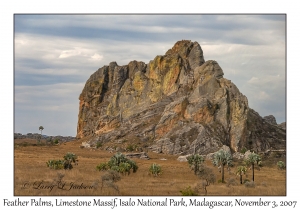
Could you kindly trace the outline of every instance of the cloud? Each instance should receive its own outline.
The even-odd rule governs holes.
[[[18,122],[24,122],[23,116],[27,118],[35,112],[37,116],[42,114],[49,124],[55,125],[54,118],[59,118],[63,122],[66,118],[60,117],[65,113],[72,119],[72,123],[63,123],[75,136],[78,110],[78,97],[86,81],[92,73],[101,67],[115,61],[120,65],[125,65],[134,60],[142,61],[147,63],[157,55],[162,55],[173,46],[176,41],[186,39],[199,42],[204,52],[204,60],[216,60],[224,71],[224,77],[235,83],[242,93],[248,97],[249,105],[262,115],[275,114],[278,121],[285,119],[285,93],[285,15],[15,15],[15,81],[16,127],[21,129],[23,125]],[[35,128],[34,122],[31,128]],[[57,125],[55,129],[61,129]]]

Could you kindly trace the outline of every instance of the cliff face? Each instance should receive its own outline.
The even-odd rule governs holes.
[[[285,149],[286,132],[282,127],[277,126],[275,118],[270,121],[270,117],[262,118],[253,110],[249,108],[247,99],[230,80],[223,78],[223,71],[216,61],[209,60],[205,62],[202,49],[197,42],[183,40],[178,42],[162,56],[157,56],[147,64],[142,62],[132,61],[127,65],[119,66],[114,62],[97,70],[87,81],[80,97],[77,133],[77,138],[90,136],[90,143],[100,142],[102,143],[125,140],[138,142],[141,146],[148,147],[155,151],[171,154],[187,154],[195,152],[201,154],[205,154],[216,151],[223,145],[227,145],[234,151],[239,151],[243,148],[252,149],[259,151],[264,151],[271,148],[276,149]]]

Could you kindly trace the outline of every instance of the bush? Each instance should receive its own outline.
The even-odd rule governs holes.
[[[154,163],[150,166],[149,171],[149,173],[156,177],[157,176],[161,175],[162,173],[162,171],[161,166],[155,163]]]
[[[249,182],[245,182],[245,187],[251,188],[255,188],[255,182],[253,181],[247,181]]]
[[[282,161],[278,161],[277,164],[278,169],[280,170],[284,170],[286,167],[285,163]]]
[[[126,150],[131,152],[135,150],[136,150],[137,146],[138,145],[133,145],[131,144],[127,146],[126,149]]]
[[[74,164],[77,165],[78,160],[76,155],[73,153],[68,152],[64,157],[64,160],[48,160],[48,162],[46,162],[47,166],[52,169],[71,169],[73,168],[72,163],[76,163]]]
[[[103,146],[101,142],[97,142],[96,147],[97,148],[99,148]]]
[[[107,164],[108,163],[101,163],[95,167],[97,168],[96,169],[100,171],[104,171],[109,169],[109,168]]]
[[[58,144],[59,143],[59,139],[55,139],[54,142],[54,144]]]
[[[229,187],[229,186],[233,186],[237,185],[237,183],[236,179],[231,177],[231,178],[228,179],[227,182],[226,186]]]
[[[76,166],[78,163],[77,155],[73,153],[69,152],[64,156],[64,169],[72,169],[73,167],[72,163],[75,163]]]
[[[64,161],[62,160],[49,160],[46,162],[47,166],[48,167],[52,169],[58,170],[59,169],[63,169],[64,167]]]
[[[245,153],[247,150],[248,149],[244,147],[241,151],[242,154],[246,154]]]
[[[119,192],[119,189],[117,185],[115,185],[115,182],[119,181],[121,178],[118,172],[113,170],[108,170],[106,173],[101,176],[102,183],[101,188],[102,191],[103,186],[109,187],[114,189]]]
[[[117,172],[124,174],[130,174],[130,172],[131,168],[134,174],[137,171],[138,167],[135,162],[125,157],[125,155],[121,153],[117,153],[113,156],[112,156],[110,160],[106,163],[101,163],[97,166],[96,167],[97,170],[101,171],[110,169]]]
[[[189,185],[188,187],[183,190],[182,190],[179,192],[183,195],[181,196],[198,196],[198,195],[194,190],[193,191]]]

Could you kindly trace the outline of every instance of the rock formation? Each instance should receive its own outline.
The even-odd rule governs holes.
[[[205,62],[202,49],[197,42],[183,40],[177,42],[166,54],[157,56],[147,64],[143,62],[132,61],[127,65],[119,66],[115,61],[97,70],[87,81],[80,96],[77,134],[77,138],[89,137],[89,144],[114,142],[115,141],[134,142],[142,147],[158,152],[184,155],[193,153],[206,154],[214,152],[224,145],[229,146],[231,150],[237,152],[244,148],[258,151],[264,151],[271,148],[278,149],[285,149],[286,130],[276,124],[276,120],[271,117],[262,118],[258,113],[249,108],[247,99],[230,80],[223,78],[223,70],[216,61],[210,60]]]

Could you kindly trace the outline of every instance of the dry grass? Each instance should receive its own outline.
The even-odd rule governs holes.
[[[81,141],[75,141],[55,146],[46,145],[42,146],[32,146],[37,143],[35,141],[26,140],[26,146],[19,146],[23,142],[15,142],[14,159],[14,196],[27,195],[108,195],[130,196],[134,195],[149,196],[181,196],[180,190],[182,190],[189,186],[193,188],[202,181],[189,169],[187,162],[178,162],[176,156],[152,153],[148,153],[150,160],[146,160],[134,159],[139,167],[138,171],[129,175],[122,176],[120,181],[115,183],[119,190],[118,191],[112,187],[104,185],[101,190],[101,177],[105,172],[96,171],[96,167],[99,163],[108,161],[113,154],[99,149],[80,149]],[[248,188],[243,185],[229,185],[222,183],[217,183],[207,187],[208,195],[216,196],[240,195],[238,196],[257,195],[261,195],[282,196],[286,195],[286,172],[278,170],[275,165],[271,167],[264,167],[259,171],[255,171],[255,188]],[[46,165],[46,161],[53,159],[62,159],[67,152],[74,152],[78,157],[80,163],[71,170],[57,170],[49,169]],[[149,167],[153,162],[161,165],[163,172],[162,176],[154,177],[148,174]],[[226,172],[225,179],[235,179],[238,184],[240,179],[233,173]],[[70,188],[72,182],[78,185],[82,184],[91,188],[89,189],[80,189]],[[218,180],[222,177],[215,166],[214,168],[209,161],[206,161],[207,166],[213,167]],[[51,184],[57,184],[59,181],[59,176],[63,177],[59,185],[63,189],[59,189],[57,185],[50,189]],[[242,177],[251,180],[251,172],[248,172],[248,177]],[[200,189],[199,194],[205,195]],[[235,168],[231,169],[234,173]],[[164,158],[168,160],[160,160]]]

